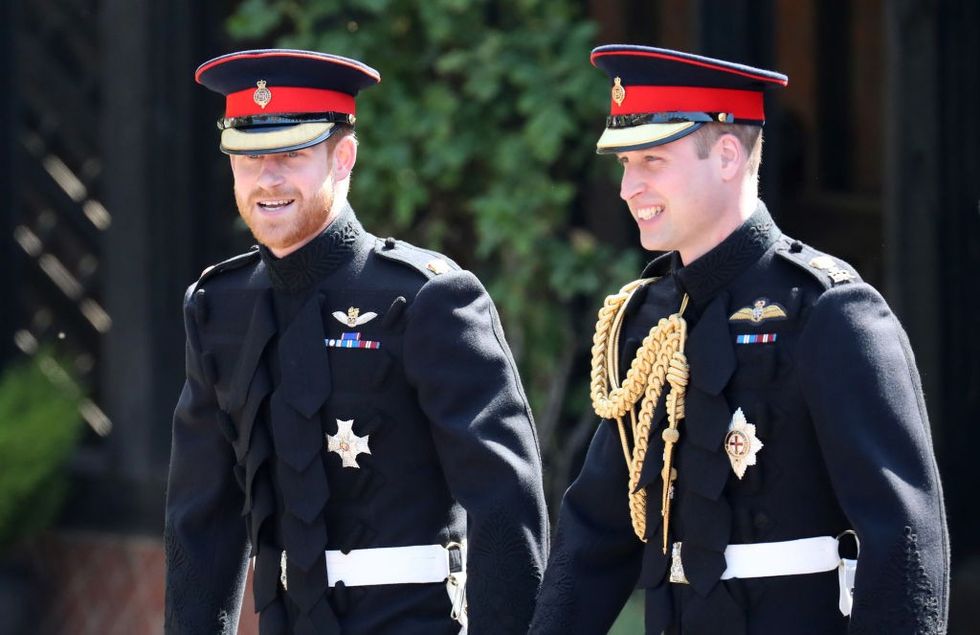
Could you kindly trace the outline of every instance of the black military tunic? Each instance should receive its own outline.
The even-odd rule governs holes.
[[[711,251],[684,268],[674,253],[654,261],[643,276],[663,276],[632,298],[621,337],[621,369],[627,369],[643,337],[659,319],[678,311],[684,293],[689,295],[687,355],[691,375],[674,463],[678,473],[669,526],[671,543],[681,540],[681,560],[689,584],[669,583],[672,550],[662,551],[661,487],[663,400],[656,409],[640,486],[648,488],[646,544],[635,537],[628,512],[627,471],[615,422],[601,421],[581,472],[564,497],[556,538],[531,631],[537,634],[606,633],[634,586],[645,589],[646,633],[723,634],[941,633],[947,610],[948,544],[942,496],[918,374],[905,333],[883,299],[848,266],[780,234],[762,203],[748,221]],[[840,613],[838,572],[745,579],[719,579],[726,568],[725,547],[731,544],[775,542],[836,535],[853,528],[861,542],[851,618]],[[740,481],[723,447],[735,409],[741,408],[763,445]],[[762,319],[761,308],[777,305],[785,315]],[[755,320],[734,318],[741,309],[761,309]]]
[[[166,521],[167,633],[235,633],[247,555],[254,557],[254,595],[263,635],[282,633],[458,633],[445,583],[367,586],[329,585],[324,551],[467,542],[469,633],[525,633],[542,573],[548,540],[539,451],[530,410],[492,302],[476,278],[434,253],[365,233],[348,206],[320,237],[280,260],[261,248],[216,266],[189,288],[186,298],[187,379],[175,413]],[[345,459],[343,450],[360,438],[367,445]],[[345,428],[356,437],[341,438]]]

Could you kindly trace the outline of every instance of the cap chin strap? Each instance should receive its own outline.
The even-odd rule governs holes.
[[[730,124],[751,125],[764,126],[764,120],[746,119],[737,119],[733,113],[727,112],[685,112],[674,111],[670,112],[646,113],[607,116],[606,127],[616,129],[628,128],[648,124],[657,124],[691,122],[705,123],[714,122]]]
[[[218,130],[235,129],[245,129],[272,126],[283,126],[307,123],[334,123],[345,124],[353,126],[356,118],[352,114],[336,112],[322,112],[318,113],[282,113],[266,115],[252,115],[218,119],[217,124]]]

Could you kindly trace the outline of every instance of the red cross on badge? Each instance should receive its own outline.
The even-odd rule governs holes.
[[[726,440],[726,445],[728,453],[735,456],[743,456],[747,450],[748,446],[745,435],[738,431],[733,430],[728,433]]]

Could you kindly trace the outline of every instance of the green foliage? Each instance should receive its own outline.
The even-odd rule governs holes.
[[[609,631],[609,635],[633,635],[644,632],[644,594],[643,590],[637,590],[633,592],[613,626]]]
[[[575,227],[573,219],[581,217],[582,194],[588,183],[609,176],[609,164],[595,158],[594,141],[602,127],[608,100],[607,80],[587,62],[596,26],[581,15],[583,3],[562,0],[245,0],[227,24],[233,36],[245,39],[276,36],[276,45],[317,50],[355,57],[381,70],[382,83],[358,96],[358,136],[362,141],[350,199],[367,227],[379,235],[395,235],[444,252],[480,275],[497,303],[538,415],[547,395],[554,394],[557,358],[571,346],[588,349],[589,332],[600,297],[637,273],[636,253],[621,253],[597,242],[586,227]],[[588,309],[588,316],[567,310],[574,300]]]
[[[77,388],[54,361],[47,354],[39,354],[34,358],[7,369],[0,378],[0,550],[49,523],[59,508],[67,487],[67,481],[62,469],[74,446],[80,429],[78,410],[79,396]]]

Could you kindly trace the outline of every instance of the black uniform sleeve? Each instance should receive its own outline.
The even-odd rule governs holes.
[[[543,492],[540,455],[532,417],[516,369],[489,296],[471,272],[455,271],[437,276],[427,282],[409,308],[404,343],[405,370],[409,381],[417,390],[420,406],[431,422],[433,437],[452,496],[466,509],[468,520],[468,546],[467,587],[469,631],[472,635],[514,633],[526,633],[547,555],[548,523]]]
[[[205,378],[202,368],[201,351],[195,349],[196,341],[195,324],[191,315],[189,289],[184,305],[186,336],[186,379],[174,415],[171,459],[167,494],[165,528],[166,569],[165,630],[167,634],[236,634],[246,569],[246,534],[241,512],[243,497],[233,477],[234,456],[232,448],[219,429],[214,391]]]
[[[814,420],[820,445],[839,502],[861,541],[849,633],[931,634],[945,632],[949,564],[948,543],[942,495],[918,373],[906,335],[881,296],[865,283],[855,283],[833,288],[822,295],[812,309],[800,339],[797,358],[803,393]]]
[[[602,422],[593,438],[581,472],[565,494],[561,507],[556,537],[530,632],[536,635],[588,635],[608,632],[636,584],[640,569],[642,544],[635,535],[631,524],[627,489],[628,475],[617,430],[611,422]]]

